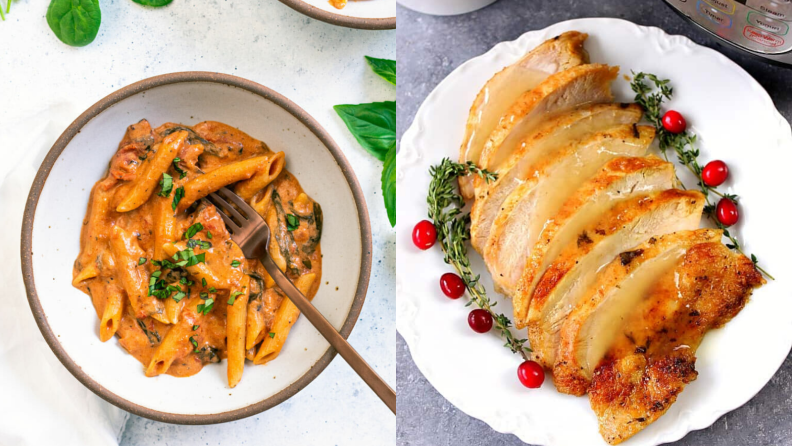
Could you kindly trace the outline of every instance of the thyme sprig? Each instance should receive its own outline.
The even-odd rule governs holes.
[[[697,136],[687,131],[675,134],[664,129],[662,122],[662,105],[665,99],[671,100],[673,94],[673,90],[668,79],[660,79],[654,74],[641,72],[637,73],[633,72],[633,79],[630,85],[635,95],[634,101],[643,107],[645,118],[656,128],[659,146],[664,158],[668,161],[668,148],[673,149],[677,156],[677,160],[697,178],[697,185],[705,197],[706,203],[704,209],[704,213],[723,233],[730,241],[725,246],[746,256],[737,238],[718,219],[716,213],[716,205],[710,201],[710,194],[732,200],[736,205],[739,201],[739,197],[734,194],[722,193],[714,187],[705,184],[702,177],[703,166],[699,165],[698,158],[701,152],[695,147]],[[773,276],[761,267],[756,256],[752,253],[750,257],[756,268],[768,278],[775,280]],[[679,180],[680,185],[685,188],[684,184]],[[646,83],[647,78],[653,85]]]
[[[531,349],[526,346],[527,339],[518,339],[511,330],[512,323],[507,316],[494,310],[497,303],[490,301],[485,289],[480,282],[480,276],[473,273],[467,253],[467,242],[470,238],[470,214],[463,211],[464,203],[456,188],[456,179],[460,176],[471,174],[479,176],[488,183],[497,180],[496,174],[476,166],[473,162],[456,163],[445,157],[440,164],[430,168],[431,181],[427,200],[429,207],[429,217],[434,223],[440,245],[444,253],[444,261],[454,267],[465,283],[471,299],[465,306],[475,304],[486,311],[492,316],[496,327],[505,341],[504,345],[514,353],[520,354],[524,360],[528,360]]]

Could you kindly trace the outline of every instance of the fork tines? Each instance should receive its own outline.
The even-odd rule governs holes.
[[[254,215],[258,215],[254,209],[244,202],[244,200],[224,187],[215,192],[211,193],[205,198],[217,208],[219,214],[229,228],[234,232],[239,231],[250,219]]]

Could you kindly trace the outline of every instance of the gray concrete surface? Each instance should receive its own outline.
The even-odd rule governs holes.
[[[495,4],[471,14],[452,17],[433,17],[416,13],[400,6],[397,15],[398,24],[397,43],[399,81],[397,113],[399,138],[410,125],[419,106],[436,85],[460,64],[487,51],[498,42],[514,39],[526,31],[540,29],[560,21],[585,17],[619,17],[642,25],[657,26],[672,34],[683,34],[697,42],[720,51],[742,66],[767,89],[781,113],[788,119],[792,119],[792,70],[768,65],[720,44],[688,24],[659,0],[604,0],[597,2],[566,0],[500,0]],[[497,433],[481,421],[467,416],[448,402],[427,382],[413,362],[404,340],[397,335],[397,390],[398,394],[397,445],[402,446],[513,446],[524,444],[514,436]],[[691,446],[792,445],[792,359],[788,358],[780,370],[763,390],[745,406],[722,417],[711,428],[690,433],[677,444]]]

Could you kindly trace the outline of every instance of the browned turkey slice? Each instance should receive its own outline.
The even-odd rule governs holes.
[[[526,137],[536,130],[539,124],[555,115],[589,104],[611,102],[612,98],[610,84],[617,76],[619,68],[600,64],[585,64],[552,75],[533,89],[519,97],[500,119],[497,126],[489,136],[482,150],[479,165],[486,168],[498,166],[506,160]],[[479,181],[474,180],[475,188],[479,187]]]
[[[611,103],[586,106],[553,118],[543,123],[534,134],[525,139],[511,156],[497,171],[499,176],[497,181],[486,187],[481,187],[471,210],[471,245],[480,252],[489,236],[490,230],[502,204],[512,191],[534,174],[541,161],[571,143],[593,133],[607,130],[615,126],[636,123],[641,119],[643,112],[642,108],[636,104],[616,104]]]
[[[467,121],[464,138],[460,148],[460,162],[472,161],[478,164],[481,151],[489,136],[497,125],[499,120],[519,96],[537,86],[550,75],[588,62],[588,56],[582,47],[587,35],[576,31],[570,31],[548,40],[528,53],[517,62],[503,69],[488,80],[476,97],[471,107]],[[465,199],[473,198],[473,189],[470,177],[461,177],[460,188]]]
[[[552,156],[547,157],[534,175],[513,191],[503,204],[493,224],[490,235],[484,250],[484,260],[491,272],[497,288],[510,296],[516,289],[529,255],[542,229],[557,213],[566,200],[607,162],[618,157],[644,155],[655,134],[655,127],[647,126],[625,125],[594,134],[577,143],[572,143]]]
[[[528,313],[529,303],[535,287],[547,268],[561,253],[568,245],[574,247],[582,234],[593,231],[592,226],[602,219],[605,213],[621,201],[637,197],[645,197],[652,192],[657,192],[673,188],[676,183],[674,164],[652,157],[627,157],[617,158],[609,162],[569,198],[556,215],[543,227],[531,252],[513,299],[515,325],[519,328],[525,327]]]
[[[554,365],[556,348],[560,340],[560,331],[570,311],[589,294],[598,278],[598,271],[611,262],[618,254],[631,249],[652,237],[683,230],[690,230],[698,227],[705,202],[702,194],[696,191],[683,191],[673,189],[629,199],[618,203],[589,226],[579,231],[574,240],[566,244],[558,256],[548,267],[539,281],[531,298],[527,322],[530,342],[534,353],[533,358],[547,367]]]
[[[595,368],[589,389],[591,405],[598,418],[601,436],[610,444],[618,444],[640,431],[663,415],[674,402],[687,383],[696,378],[695,361],[696,351],[705,334],[711,329],[720,327],[733,318],[744,306],[754,288],[763,284],[764,280],[751,261],[743,255],[731,251],[719,242],[697,244],[690,248],[676,266],[659,277],[641,302],[630,313],[623,323],[612,316],[610,322],[620,327],[604,358]],[[599,323],[609,323],[606,318]]]
[[[635,308],[639,306],[663,274],[673,270],[689,249],[697,244],[718,242],[723,234],[719,230],[700,229],[691,231],[681,231],[650,239],[644,243],[621,253],[601,270],[592,286],[569,314],[562,326],[553,369],[553,379],[559,391],[580,396],[587,392],[594,368],[598,365],[621,332],[624,322]]]

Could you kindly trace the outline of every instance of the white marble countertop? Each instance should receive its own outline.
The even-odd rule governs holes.
[[[236,75],[262,84],[288,97],[318,120],[331,134],[352,164],[363,189],[371,215],[374,246],[374,262],[367,299],[350,341],[388,382],[395,383],[394,232],[388,224],[380,191],[381,163],[361,149],[332,109],[335,104],[395,100],[395,88],[370,72],[362,56],[396,58],[395,31],[369,31],[345,29],[307,18],[274,0],[210,0],[199,2],[176,0],[164,9],[143,8],[129,0],[101,0],[102,24],[95,42],[84,48],[71,48],[58,41],[45,23],[47,1],[15,0],[10,13],[0,25],[0,132],[13,132],[14,124],[31,119],[44,110],[60,109],[62,119],[42,123],[41,132],[53,141],[70,122],[93,103],[121,87],[154,75],[180,71],[213,71]],[[212,426],[183,426],[164,424],[131,415],[122,437],[121,446],[253,444],[284,445],[386,445],[395,443],[395,418],[339,356],[316,380],[288,401],[264,413],[240,421]],[[24,148],[0,146],[0,182],[24,153]]]

